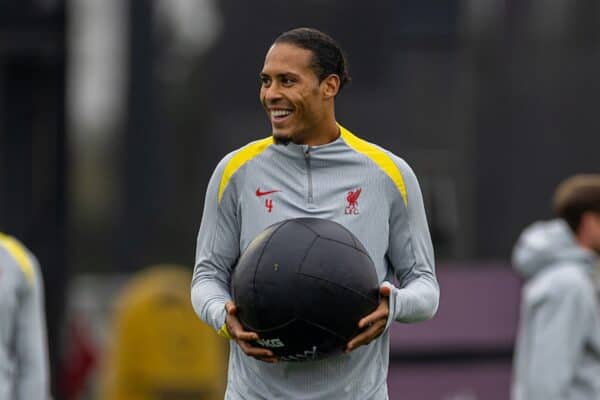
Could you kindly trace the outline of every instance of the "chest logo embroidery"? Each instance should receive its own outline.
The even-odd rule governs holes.
[[[358,188],[353,191],[349,191],[346,197],[347,204],[345,208],[345,214],[348,215],[358,215],[359,213],[358,203],[358,199],[362,191],[362,188]]]
[[[280,192],[280,190],[273,190],[265,191],[261,191],[260,188],[257,188],[255,193],[257,197],[261,197],[267,195],[278,192]]]
[[[281,192],[281,190],[273,190],[261,191],[260,188],[257,188],[255,193],[258,198],[269,195],[274,193]],[[267,212],[271,213],[273,208],[273,202],[271,198],[265,198],[265,207],[267,211]]]

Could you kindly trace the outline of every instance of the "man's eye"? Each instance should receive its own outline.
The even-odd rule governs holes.
[[[270,79],[267,77],[261,77],[260,80],[261,84],[264,85],[268,85],[270,83]]]
[[[287,78],[282,78],[281,83],[282,81],[282,84],[287,86],[292,85],[295,81],[293,79]]]

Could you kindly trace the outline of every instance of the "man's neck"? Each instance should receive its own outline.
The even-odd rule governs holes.
[[[319,133],[313,137],[306,139],[302,144],[310,146],[317,146],[327,144],[332,142],[338,139],[340,135],[340,129],[334,117],[316,131]]]

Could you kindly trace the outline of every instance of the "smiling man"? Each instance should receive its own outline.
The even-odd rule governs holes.
[[[260,99],[271,121],[274,141],[279,144],[286,144],[290,142],[312,146],[326,144],[334,141],[340,134],[336,122],[334,110],[334,99],[340,89],[349,79],[343,58],[327,60],[331,68],[336,62],[341,70],[331,73],[315,59],[315,52],[323,51],[327,42],[314,41],[311,48],[298,47],[291,39],[288,43],[283,35],[270,49],[267,53],[263,69],[260,75],[262,84],[260,92]],[[335,53],[324,52],[325,57],[331,58]]]
[[[232,400],[247,399],[388,399],[386,380],[389,361],[389,326],[394,320],[405,323],[417,322],[433,317],[438,307],[439,289],[435,274],[433,250],[418,182],[412,170],[403,160],[387,150],[359,138],[338,123],[335,116],[335,98],[350,79],[343,52],[332,38],[315,29],[299,28],[281,34],[267,52],[261,74],[260,100],[272,125],[272,136],[251,143],[225,156],[218,165],[209,182],[197,243],[196,260],[192,284],[192,301],[197,314],[221,334],[233,340],[231,347],[226,398]],[[375,265],[380,283],[381,302],[376,310],[359,321],[361,332],[347,343],[344,354],[321,360],[296,363],[278,360],[270,350],[253,346],[257,333],[244,330],[236,316],[236,306],[232,301],[229,284],[237,259],[255,237],[267,227],[282,220],[307,216],[328,219],[340,223],[356,235],[368,251]]]

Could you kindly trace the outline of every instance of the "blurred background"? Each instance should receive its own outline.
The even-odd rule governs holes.
[[[121,298],[135,289],[131,281],[147,273],[149,265],[178,265],[190,274],[207,181],[218,161],[230,151],[271,132],[258,100],[259,74],[266,50],[279,33],[298,26],[312,26],[331,34],[347,52],[354,82],[337,98],[337,120],[364,139],[386,147],[410,162],[421,182],[436,252],[442,295],[440,311],[434,320],[414,327],[395,326],[389,382],[391,398],[462,400],[507,399],[513,342],[518,312],[519,281],[509,267],[511,247],[524,226],[537,219],[551,217],[550,198],[556,183],[575,172],[600,172],[600,1],[536,0],[367,1],[307,0],[302,2],[210,0],[24,0],[0,3],[0,229],[21,239],[39,257],[44,275],[54,395],[56,399],[100,399],[110,350],[118,340],[120,312],[128,307]],[[170,389],[147,399],[200,399],[199,389]],[[163,304],[178,304],[175,295],[156,294]],[[143,363],[151,357],[143,352],[130,355]],[[200,361],[173,359],[183,368]],[[187,349],[184,338],[168,351]],[[173,337],[166,334],[157,339],[171,344]],[[153,326],[148,319],[132,325]],[[220,360],[204,364],[221,368]]]

